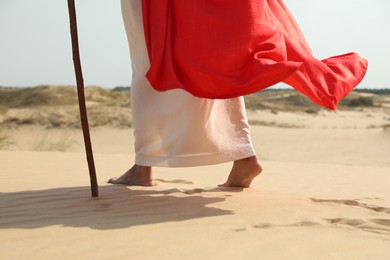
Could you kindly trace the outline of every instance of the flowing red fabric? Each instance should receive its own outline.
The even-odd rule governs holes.
[[[159,91],[180,88],[198,97],[218,99],[235,97],[256,92],[280,82],[288,84],[311,99],[314,103],[332,109],[336,109],[338,102],[348,94],[363,78],[367,69],[367,61],[354,52],[321,60],[314,58],[310,49],[294,18],[281,0],[143,0],[143,17],[145,36],[151,66],[146,76],[153,87]]]

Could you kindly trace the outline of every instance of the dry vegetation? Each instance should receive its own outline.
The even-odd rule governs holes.
[[[302,112],[311,114],[315,114],[325,109],[316,105],[305,96],[294,90],[267,90],[250,95],[246,97],[245,101],[247,109],[257,109],[270,110],[276,113],[279,111]],[[343,110],[360,109],[370,107],[385,107],[390,108],[390,90],[374,93],[368,90],[369,91],[354,91],[339,103],[339,110]]]
[[[37,125],[49,128],[76,128],[80,127],[80,122],[76,89],[75,87],[67,86],[40,86],[32,88],[0,88],[0,125],[11,127],[26,125]],[[95,87],[87,87],[85,93],[87,102],[89,122],[92,127],[109,125],[117,127],[131,127],[130,98],[129,92],[112,90]]]
[[[248,120],[248,122],[250,125],[265,126],[271,127],[286,128],[305,128],[305,126],[296,124],[284,123],[285,122],[280,123],[273,121],[270,122],[261,120]]]
[[[80,128],[80,123],[76,88],[72,86],[39,86],[30,88],[8,88],[0,87],[0,125],[8,129],[25,125],[37,125],[49,128]],[[131,127],[132,123],[130,109],[130,92],[128,88],[106,89],[98,87],[87,87],[85,92],[87,102],[89,122],[92,127],[104,126],[125,127]],[[248,109],[259,109],[271,111],[276,114],[280,111],[299,112],[315,114],[324,109],[317,106],[301,94],[293,90],[267,90],[247,96],[245,100]],[[372,108],[390,108],[390,91],[380,92],[366,92],[362,93],[354,91],[340,103],[340,110]],[[250,124],[294,128],[299,128],[301,125],[273,125],[268,122],[251,121]],[[0,136],[4,146],[13,144],[4,131]]]
[[[0,150],[24,149],[36,151],[65,151],[76,148],[74,146],[79,145],[72,136],[66,134],[67,130],[74,128],[80,128],[80,122],[76,86],[39,86],[30,88],[8,88],[0,87]],[[307,128],[307,123],[297,120],[286,120],[284,116],[279,117],[278,114],[284,115],[288,112],[293,112],[297,116],[310,115],[306,118],[323,117],[326,109],[317,106],[301,94],[293,90],[265,90],[245,97],[246,107],[251,110],[264,110],[262,111],[254,111],[254,116],[258,112],[264,112],[271,116],[267,118],[253,116],[249,118],[249,124],[256,126],[261,126],[294,129]],[[130,88],[107,89],[96,87],[87,87],[85,92],[87,103],[89,123],[91,127],[109,126],[119,128],[128,128],[132,126],[132,121],[130,107]],[[340,103],[339,109],[359,112],[363,110],[362,117],[381,117],[381,120],[371,121],[367,125],[367,129],[383,129],[386,134],[390,132],[390,91],[377,93],[368,91],[364,92],[354,91]],[[30,126],[49,129],[61,129],[60,133],[50,137],[46,130],[42,136],[37,136],[25,143],[15,134],[16,130],[26,129],[22,126]]]
[[[65,152],[75,144],[78,143],[73,139],[72,139],[70,135],[64,134],[54,141],[49,139],[47,136],[44,136],[36,138],[30,148],[30,150],[35,151],[56,151]]]
[[[1,128],[0,129],[0,150],[5,150],[14,145],[14,142],[9,134],[5,129]]]

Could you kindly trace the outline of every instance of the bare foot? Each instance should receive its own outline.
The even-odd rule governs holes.
[[[253,156],[251,157],[235,161],[227,181],[219,186],[226,187],[239,187],[248,188],[255,177],[261,173],[262,168],[258,160],[257,156]]]
[[[135,186],[153,186],[152,175],[152,168],[148,166],[143,166],[135,165],[131,168],[125,173],[119,177],[111,178],[108,182],[108,183],[115,184],[119,184]]]

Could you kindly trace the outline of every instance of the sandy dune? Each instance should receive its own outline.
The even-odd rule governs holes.
[[[316,114],[263,110],[248,110],[254,146],[262,159],[265,170],[249,189],[230,189],[217,187],[225,180],[230,169],[230,164],[190,168],[154,168],[156,187],[128,187],[105,184],[107,179],[122,173],[131,165],[134,157],[132,149],[132,128],[116,128],[107,126],[91,129],[96,166],[100,187],[100,198],[90,198],[89,182],[81,131],[73,128],[56,128],[48,129],[44,126],[28,126],[9,128],[7,133],[14,144],[0,152],[0,259],[311,259],[390,259],[390,130],[387,126],[390,120],[389,109],[369,108],[335,112],[320,111]],[[69,143],[66,152],[53,151],[62,143]]]
[[[229,164],[204,167],[171,169],[155,168],[156,186],[151,188],[115,186],[104,183],[110,177],[122,173],[131,164],[134,155],[131,150],[132,134],[130,129],[99,128],[92,131],[96,164],[100,185],[100,199],[90,199],[89,181],[80,133],[75,130],[65,130],[77,143],[67,152],[28,151],[28,141],[43,133],[52,138],[65,134],[60,130],[43,130],[38,128],[19,129],[12,132],[18,139],[18,146],[11,151],[0,151],[1,170],[0,195],[0,259],[202,259],[390,259],[390,160],[389,156],[390,136],[389,131],[379,128],[368,128],[350,115],[352,127],[341,120],[345,125],[339,126],[338,116],[326,116],[322,118],[306,116],[300,121],[306,128],[285,128],[253,126],[252,133],[256,149],[264,158],[264,173],[255,181],[250,189],[220,189],[216,185],[224,181],[229,170]],[[261,112],[257,119],[266,119],[268,115]],[[278,114],[291,119],[292,115]],[[250,119],[257,118],[249,112]]]
[[[281,162],[264,161],[266,170],[250,189],[219,189],[214,185],[223,181],[230,165],[223,165],[185,169],[171,169],[159,168],[155,170],[157,186],[149,188],[105,185],[104,180],[126,168],[130,156],[119,154],[97,154],[96,159],[100,183],[100,199],[90,199],[86,166],[81,153],[25,152],[1,152],[2,166],[0,203],[1,259],[88,259],[92,258],[109,259],[335,259],[388,259],[390,255],[390,218],[389,167],[350,166],[331,164]]]

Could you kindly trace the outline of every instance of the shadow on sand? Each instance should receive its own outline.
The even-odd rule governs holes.
[[[0,193],[0,229],[17,228],[31,229],[55,225],[59,225],[67,227],[87,227],[100,230],[125,228],[134,226],[179,221],[224,215],[230,215],[234,212],[207,206],[207,205],[224,201],[225,196],[203,196],[199,193],[193,193],[183,192],[177,189],[161,190],[154,190],[153,188],[135,189],[120,185],[100,186],[101,198],[90,198],[89,187],[71,187],[43,190]]]

